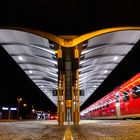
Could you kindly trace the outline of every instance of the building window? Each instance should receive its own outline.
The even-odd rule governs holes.
[[[135,99],[136,98],[140,98],[140,84],[136,86],[132,89],[133,98]]]
[[[124,93],[123,91],[123,100],[124,102],[128,102],[129,100],[129,91],[125,91]]]

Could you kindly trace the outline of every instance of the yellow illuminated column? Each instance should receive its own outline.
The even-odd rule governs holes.
[[[64,104],[65,104],[64,98],[65,100],[64,94],[65,90],[64,83],[64,77],[62,69],[61,71],[62,63],[62,50],[60,45],[57,53],[58,61],[59,72],[57,73],[59,73],[58,76],[58,85],[57,100],[57,109],[58,119],[58,123],[59,125],[63,125],[64,123],[64,118],[65,108]]]
[[[74,89],[74,85],[72,88],[72,121],[73,123],[75,119],[74,118],[74,112],[75,114],[74,105],[74,100],[75,102],[74,98],[75,100],[74,96],[75,98],[74,93],[75,95]]]
[[[65,116],[64,117],[65,111],[65,98],[64,91],[65,93],[64,86],[64,78],[63,80],[64,77],[62,73],[59,77],[58,92],[58,103],[57,107],[58,117],[58,123],[59,125],[63,125],[64,124],[64,120]]]
[[[74,85],[74,92],[73,97],[74,95],[73,99],[73,103],[74,113],[74,118],[73,116],[74,120],[74,125],[79,125],[80,117],[80,101],[79,86],[79,70],[77,67],[75,74],[76,80],[75,78]],[[75,58],[78,64],[79,58],[79,51],[76,46],[75,51]]]
[[[74,125],[79,125],[80,117],[80,101],[79,88],[79,80],[77,79],[75,80],[74,93],[74,98],[73,102],[74,110]],[[77,69],[76,73],[78,77],[78,75],[79,71]]]

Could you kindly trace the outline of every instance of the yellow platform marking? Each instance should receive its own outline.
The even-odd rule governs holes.
[[[62,140],[73,140],[72,133],[69,125],[68,125],[65,132],[64,139]]]

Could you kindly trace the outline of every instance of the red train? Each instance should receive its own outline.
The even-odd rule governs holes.
[[[81,116],[83,119],[83,117],[87,119],[114,119],[133,118],[140,118],[140,73],[139,73],[119,87],[114,90],[110,93],[105,96],[88,107],[81,112]]]

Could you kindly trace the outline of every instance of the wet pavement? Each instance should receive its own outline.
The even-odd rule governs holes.
[[[57,125],[57,121],[20,121],[16,122],[0,122],[0,140],[61,140],[63,139],[66,127],[67,126],[59,126]]]
[[[77,127],[72,126],[72,131],[73,139],[76,140],[140,140],[140,120],[94,120],[90,121],[86,120],[87,121],[81,121],[79,126]]]
[[[79,126],[72,126],[71,124],[70,128],[73,140],[140,140],[140,120],[91,120],[93,121],[87,120],[81,120]],[[0,121],[0,140],[63,140],[67,126],[67,125],[62,126],[58,126],[56,121],[32,121],[4,122]]]

